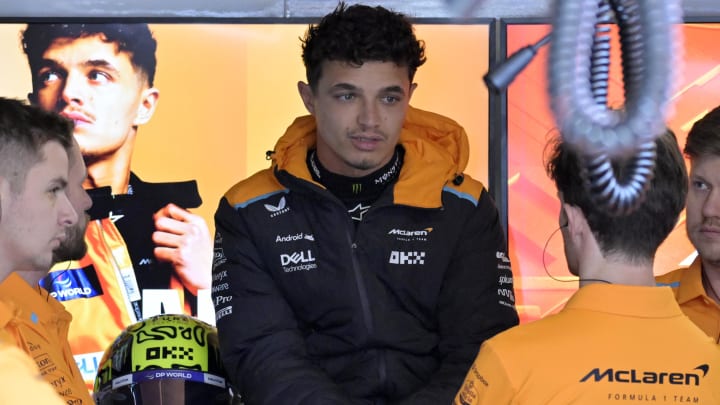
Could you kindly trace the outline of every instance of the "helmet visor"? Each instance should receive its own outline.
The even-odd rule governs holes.
[[[113,387],[107,387],[95,393],[95,400],[97,405],[119,405],[123,404],[134,405],[152,405],[165,404],[172,405],[195,404],[224,405],[231,404],[232,398],[229,388],[218,385],[195,381],[184,378],[166,378],[144,379],[136,382],[132,381],[126,384],[113,384]]]

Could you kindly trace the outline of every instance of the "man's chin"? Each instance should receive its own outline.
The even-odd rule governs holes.
[[[67,261],[76,260],[80,260],[86,255],[87,251],[87,247],[82,240],[82,246],[66,246],[62,245],[57,249],[53,250],[53,264]]]

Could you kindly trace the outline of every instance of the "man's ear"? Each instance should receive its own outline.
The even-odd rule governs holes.
[[[10,184],[8,180],[4,177],[0,177],[0,222],[2,219],[3,203],[7,203],[11,191],[10,188]]]
[[[410,86],[408,98],[408,103],[412,97],[412,96],[418,85],[417,83],[411,83]]]
[[[300,81],[297,83],[298,91],[305,107],[310,114],[314,114],[314,95],[312,89],[309,84]]]
[[[141,101],[138,107],[137,115],[133,123],[136,126],[146,124],[152,117],[155,111],[158,102],[159,96],[159,90],[153,87],[143,90]]]
[[[571,234],[576,234],[583,231],[583,229],[587,228],[587,223],[584,215],[582,211],[579,207],[563,202],[562,204],[562,208],[565,214],[566,221],[564,227],[568,228],[568,232]]]

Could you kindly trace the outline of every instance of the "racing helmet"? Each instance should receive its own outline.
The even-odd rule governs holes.
[[[186,315],[165,314],[151,317],[127,327],[106,350],[101,359],[95,380],[93,397],[97,405],[122,404],[170,404],[174,405],[189,404],[232,404],[232,394],[220,357],[217,331],[214,327],[204,322]]]

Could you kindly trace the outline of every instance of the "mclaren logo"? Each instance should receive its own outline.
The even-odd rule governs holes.
[[[265,209],[271,213],[270,217],[274,217],[280,215],[289,211],[289,207],[286,207],[286,200],[284,196],[282,196],[277,205],[268,204],[264,204]]]
[[[592,370],[579,381],[581,382],[600,382],[605,381],[613,383],[642,384],[660,384],[683,385],[692,385],[697,386],[700,384],[700,380],[706,376],[709,370],[709,365],[705,364],[695,367],[694,372],[671,372],[663,371],[659,372],[647,371],[642,371],[635,369],[618,369],[608,368],[603,370],[596,368]]]
[[[395,240],[407,242],[426,242],[430,234],[433,230],[432,226],[422,229],[418,230],[414,230],[402,229],[394,228],[388,231],[387,235],[393,236]]]
[[[418,230],[414,231],[410,230],[395,229],[391,229],[388,233],[388,235],[411,236],[428,236],[430,232],[432,232],[433,228],[429,227],[422,230]]]

